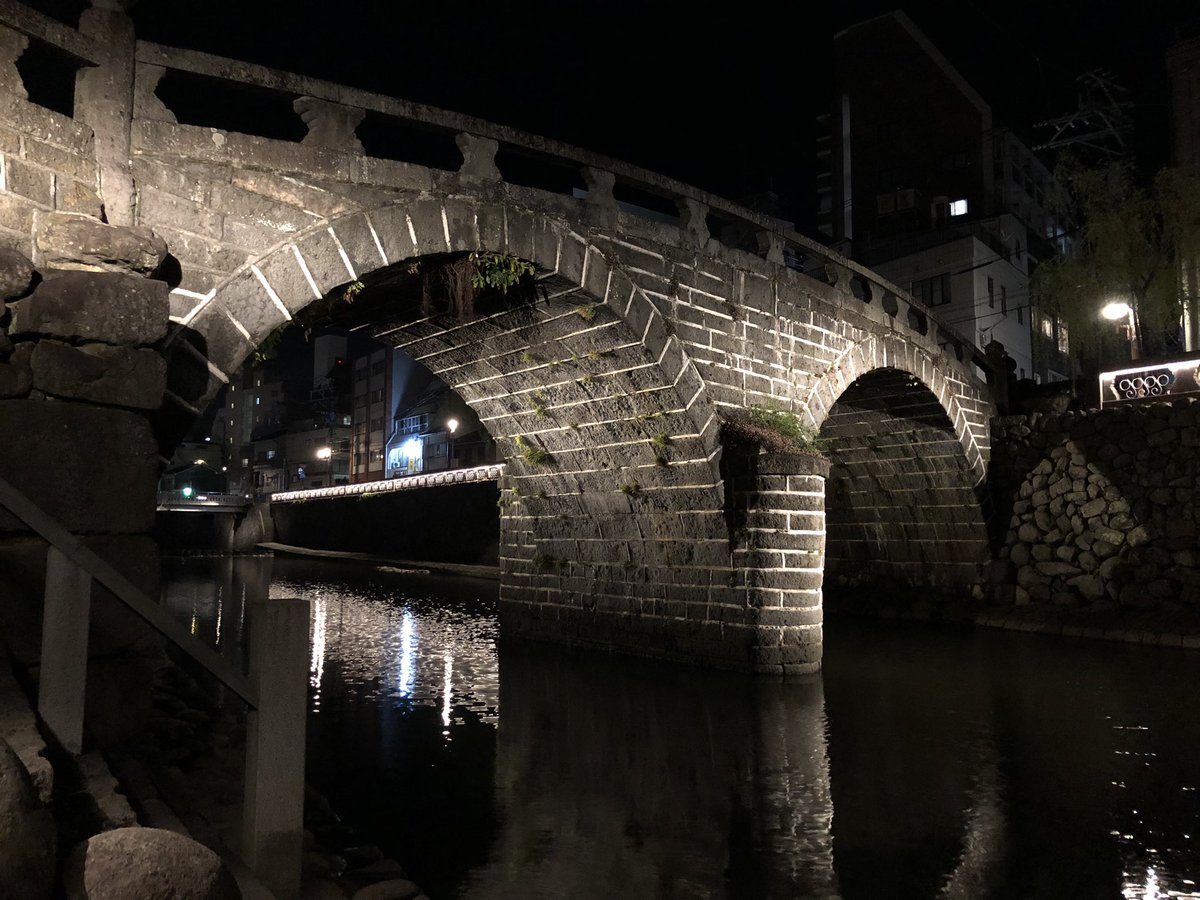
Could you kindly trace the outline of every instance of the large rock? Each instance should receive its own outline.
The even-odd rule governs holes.
[[[78,533],[115,534],[149,532],[154,525],[158,460],[156,443],[146,418],[133,412],[51,400],[0,400],[0,433],[9,439],[0,442],[0,476],[14,485],[69,530]],[[0,508],[0,532],[27,530],[13,515]]]
[[[0,399],[18,398],[26,396],[32,388],[33,380],[31,365],[31,360],[33,345],[29,343],[24,343],[17,346],[6,362],[0,363]]]
[[[166,366],[163,357],[153,350],[95,344],[77,346],[44,339],[37,344],[32,356],[33,387],[47,394],[139,409],[157,409],[161,405],[166,382]]]
[[[13,313],[8,330],[11,335],[42,335],[71,340],[86,340],[128,345],[146,345],[158,342],[166,335],[169,323],[169,291],[164,283],[126,274],[69,272],[42,282],[30,297],[12,305]]]
[[[131,273],[146,276],[158,270],[168,254],[164,240],[147,227],[109,225],[88,216],[54,211],[43,217],[35,240],[46,268]]]
[[[19,758],[4,740],[0,739],[0,891],[6,900],[42,900],[51,896],[56,872],[56,829],[52,814],[39,803],[28,774]]]
[[[35,272],[32,262],[23,254],[12,248],[0,247],[0,310],[2,310],[2,301],[23,297],[32,289]]]
[[[214,852],[190,838],[162,829],[132,827],[115,829],[94,836],[73,851],[64,869],[63,878],[66,896],[71,900],[240,900],[241,894],[232,875]]]

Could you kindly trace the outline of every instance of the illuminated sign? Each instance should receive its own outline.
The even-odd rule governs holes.
[[[1171,399],[1181,396],[1200,396],[1200,358],[1191,359],[1100,373],[1099,379],[1101,406]]]

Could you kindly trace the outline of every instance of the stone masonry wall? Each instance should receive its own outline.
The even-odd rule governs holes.
[[[15,67],[15,61],[26,48],[29,40],[26,36],[0,25],[0,246],[15,248],[27,256],[37,259],[33,238],[41,217],[48,212],[60,211],[100,217],[99,176],[94,154],[94,136],[91,128],[66,116],[28,101],[25,89]]]
[[[994,421],[991,488],[997,519],[1008,526],[998,537],[998,562],[993,565],[988,591],[993,599],[1021,604],[1048,604],[1104,610],[1119,607],[1150,607],[1173,613],[1196,614],[1200,605],[1200,402],[1186,400],[1049,416],[1009,417]]]
[[[166,364],[156,348],[167,334],[168,286],[146,276],[166,258],[165,245],[151,234],[135,229],[116,228],[82,216],[47,213],[34,236],[45,258],[55,263],[35,269],[29,258],[12,249],[0,251],[0,475],[152,597],[158,590],[158,549],[149,534],[153,526],[159,461],[158,446],[149,418],[162,405],[166,387]],[[150,699],[137,689],[148,681],[135,659],[156,657],[156,647],[149,628],[98,584],[92,594],[92,626],[89,651],[93,667],[106,667],[107,677],[89,679],[87,701],[92,732],[119,735]],[[47,545],[10,512],[0,508],[0,635],[18,664],[37,666]]]

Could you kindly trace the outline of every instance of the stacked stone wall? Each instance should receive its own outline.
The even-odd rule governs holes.
[[[144,276],[166,257],[165,246],[152,235],[74,216],[65,232],[51,227],[57,213],[47,215],[37,234],[46,256],[69,268],[36,267],[15,249],[0,252],[0,475],[149,595],[158,595],[158,548],[151,538],[160,458],[151,419],[164,402],[167,369],[158,349],[168,329],[167,285]],[[93,730],[114,736],[126,733],[127,720],[148,708],[136,702],[147,677],[130,658],[158,656],[151,630],[98,584],[93,588],[90,654],[96,667],[126,656],[103,678],[90,679],[87,698]],[[45,582],[46,544],[12,513],[0,507],[0,635],[19,664],[36,667],[40,646],[41,601]]]
[[[993,599],[1019,604],[1043,604],[1104,610],[1120,607],[1149,608],[1192,615],[1200,611],[1200,402],[1184,400],[1049,416],[1011,417],[994,421],[991,490],[996,514],[1008,527],[997,531],[998,550],[988,590]]]

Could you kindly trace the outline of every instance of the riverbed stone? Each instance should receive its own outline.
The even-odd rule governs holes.
[[[36,272],[32,263],[25,255],[12,248],[0,247],[0,303],[25,296],[33,287]]]
[[[120,272],[146,276],[158,270],[167,257],[167,246],[164,240],[147,227],[109,225],[89,216],[64,212],[52,212],[43,217],[36,236],[37,246],[46,268],[98,272]]]
[[[16,754],[4,740],[0,738],[0,890],[7,900],[44,900],[51,896],[56,874],[56,826],[52,815],[39,801],[28,773]]]
[[[86,400],[97,403],[151,410],[161,407],[166,383],[166,363],[161,355],[150,349],[93,344],[75,346],[52,340],[43,340],[36,344],[31,361],[34,388],[50,395]]]
[[[10,335],[40,335],[72,341],[98,341],[122,345],[151,345],[165,338],[169,322],[169,291],[165,283],[129,275],[108,273],[68,272],[41,283],[30,296],[13,305],[12,320],[8,330]]]
[[[115,829],[93,836],[73,851],[64,868],[63,881],[68,900],[130,900],[135,897],[151,900],[240,900],[241,893],[233,876],[214,852],[196,841],[174,832],[155,828],[131,827]]]

